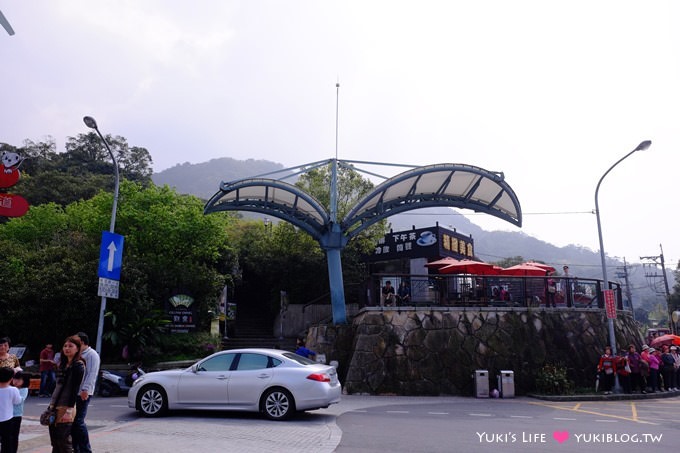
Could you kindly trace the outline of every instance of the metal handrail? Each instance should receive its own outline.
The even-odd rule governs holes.
[[[513,276],[503,275],[439,274],[419,275],[390,273],[372,274],[371,296],[365,305],[383,305],[381,298],[381,289],[385,281],[390,280],[396,291],[402,279],[408,281],[411,288],[411,302],[403,305],[413,306],[510,307],[537,307],[551,305],[554,297],[554,305],[559,308],[595,308],[604,309],[604,303],[599,296],[603,288],[602,280],[586,278],[554,276]],[[614,289],[618,310],[633,310],[628,306],[624,307],[620,283],[608,282],[609,289]],[[551,296],[548,291],[548,279],[552,279],[556,284],[557,290]]]

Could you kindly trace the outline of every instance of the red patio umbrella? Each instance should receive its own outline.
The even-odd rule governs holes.
[[[427,264],[424,265],[429,268],[438,269],[447,266],[451,264],[454,264],[459,262],[460,261],[451,257],[446,257],[441,259],[427,263]]]
[[[508,268],[501,269],[501,275],[524,276],[545,276],[547,271],[542,268],[522,263]]]
[[[663,345],[673,345],[680,346],[680,336],[671,334],[666,334],[656,338],[651,341],[650,346],[655,348],[659,347]]]
[[[554,267],[547,264],[533,261],[528,261],[521,264],[523,264],[529,265],[543,269],[547,271],[555,272],[555,268]]]
[[[501,268],[492,264],[488,263],[465,259],[441,268],[437,271],[441,274],[453,274],[458,273],[480,275],[500,275]]]

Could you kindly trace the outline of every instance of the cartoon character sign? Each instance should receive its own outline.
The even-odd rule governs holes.
[[[1,155],[0,160],[0,188],[6,188],[11,187],[17,183],[20,177],[20,173],[18,168],[25,158],[14,152],[3,151]],[[9,217],[19,217],[24,215],[29,209],[29,204],[24,198],[18,195],[4,193],[0,192],[0,216]]]
[[[4,151],[0,159],[0,188],[7,188],[16,184],[20,177],[20,173],[18,169],[24,159],[23,157],[16,153],[12,152]]]

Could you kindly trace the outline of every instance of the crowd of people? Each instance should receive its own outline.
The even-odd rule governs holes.
[[[614,387],[616,376],[624,393],[630,394],[634,392],[647,393],[674,391],[680,390],[680,348],[675,345],[661,345],[659,349],[646,345],[642,345],[642,351],[638,353],[635,345],[631,344],[614,357],[610,346],[605,347],[604,354],[600,357],[597,367],[599,389],[606,394],[610,394]]]
[[[59,353],[55,353],[50,342],[41,352],[39,367],[41,378],[39,396],[51,398],[46,414],[52,415],[48,419],[48,428],[53,453],[92,453],[88,431],[85,419],[90,399],[94,393],[100,364],[99,354],[89,346],[89,336],[82,331],[66,338]],[[27,396],[30,380],[20,366],[19,359],[9,352],[10,341],[8,337],[0,338],[0,452],[5,453],[14,453],[18,451],[19,438],[24,402]]]

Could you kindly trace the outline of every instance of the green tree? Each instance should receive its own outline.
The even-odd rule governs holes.
[[[112,193],[115,183],[113,162],[98,135],[94,132],[67,138],[65,153],[58,153],[53,138],[43,142],[25,141],[24,147],[12,149],[26,158],[21,166],[22,176],[15,190],[27,199],[32,206],[53,202],[63,206],[79,200],[87,200],[95,196],[101,189]],[[144,148],[129,146],[125,138],[117,136],[113,137],[109,135],[106,138],[118,162],[121,179],[126,179],[147,185],[151,182],[152,160],[148,151]]]
[[[669,310],[672,314],[675,311],[680,311],[680,262],[679,262],[674,272],[675,281],[675,285],[673,286],[673,290],[670,296],[669,303]]]
[[[66,209],[54,204],[33,207],[26,216],[14,219],[0,226],[0,284],[3,288],[12,287],[0,300],[0,331],[19,341],[38,346],[48,338],[57,342],[79,329],[95,333],[98,320],[97,273],[101,232],[108,229],[113,194],[101,192],[91,199],[69,204]],[[133,325],[157,309],[162,309],[170,296],[180,293],[188,294],[195,298],[201,328],[207,328],[209,310],[216,311],[217,298],[235,262],[236,254],[228,243],[227,228],[234,218],[225,214],[203,216],[202,203],[197,197],[179,195],[167,187],[145,187],[125,180],[121,185],[116,232],[126,237],[119,299],[111,301],[108,307],[116,317],[119,326]]]
[[[374,186],[368,179],[363,178],[357,170],[344,166],[339,166],[337,174],[337,184],[338,188],[337,201],[338,212],[337,217],[339,221],[348,213],[358,200],[370,192]],[[296,185],[309,194],[315,197],[326,209],[330,210],[331,165],[311,170],[301,175]]]

